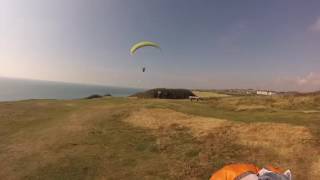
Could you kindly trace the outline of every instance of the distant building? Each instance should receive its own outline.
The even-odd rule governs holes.
[[[257,90],[256,93],[258,95],[264,95],[269,96],[274,95],[277,93],[273,91],[263,90]]]

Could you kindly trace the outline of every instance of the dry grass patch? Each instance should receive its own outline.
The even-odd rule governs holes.
[[[140,127],[153,129],[155,133],[164,136],[160,141],[166,141],[164,133],[168,129],[174,128],[179,129],[187,128],[201,143],[198,155],[201,163],[206,162],[205,164],[209,166],[211,156],[215,156],[219,153],[226,156],[223,162],[254,162],[260,165],[274,164],[286,168],[290,168],[297,177],[302,178],[307,174],[308,177],[320,176],[320,172],[310,167],[317,167],[319,163],[314,157],[319,157],[319,146],[313,142],[317,140],[306,127],[277,123],[249,123],[233,122],[225,120],[212,118],[207,118],[189,115],[171,110],[165,109],[142,109],[128,117],[125,121]]]
[[[320,111],[318,110],[306,110],[304,111],[301,112],[307,114],[314,113],[320,113]]]
[[[155,130],[163,128],[168,128],[171,126],[176,124],[184,126],[191,129],[195,136],[207,135],[211,130],[215,128],[219,128],[224,126],[232,124],[226,120],[220,119],[200,117],[198,116],[186,115],[186,114],[167,109],[143,109],[134,113],[128,118],[125,121],[137,126],[141,127],[148,128]]]

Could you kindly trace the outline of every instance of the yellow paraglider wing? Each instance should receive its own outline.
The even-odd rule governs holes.
[[[154,42],[148,41],[143,41],[139,42],[133,45],[130,50],[131,55],[135,54],[136,51],[141,48],[146,47],[152,47],[160,49],[160,45]]]

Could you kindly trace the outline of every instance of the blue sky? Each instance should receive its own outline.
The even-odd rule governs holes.
[[[156,87],[211,88],[257,88],[281,90],[297,90],[308,91],[320,89],[320,1],[316,0],[270,0],[266,1],[256,0],[226,0],[222,1],[210,0],[102,0],[0,0],[0,76],[85,83],[151,88]],[[141,40],[149,40],[157,42],[161,45],[162,51],[150,48],[141,49],[135,56],[131,56],[129,52],[131,45]],[[146,73],[140,72],[144,65],[147,69]]]

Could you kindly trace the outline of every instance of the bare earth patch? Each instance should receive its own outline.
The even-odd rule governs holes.
[[[233,138],[229,139],[225,139],[234,143],[246,147],[250,152],[250,156],[246,159],[258,162],[264,165],[273,164],[290,169],[299,177],[303,177],[307,174],[308,177],[320,177],[319,164],[319,159],[314,158],[319,156],[319,152],[318,145],[314,143],[315,137],[313,137],[308,128],[301,126],[296,126],[287,124],[275,123],[246,123],[234,122],[226,120],[213,118],[206,118],[197,116],[189,115],[171,110],[167,109],[142,109],[142,110],[135,112],[125,120],[135,126],[152,129],[157,134],[164,129],[168,129],[173,126],[181,126],[189,129],[193,135],[199,139],[211,139],[209,137],[219,133],[224,135],[219,137],[223,140],[224,136],[228,137],[229,134]],[[227,150],[222,146],[221,151]],[[270,151],[275,155],[271,157]],[[206,154],[202,152],[198,155]]]

